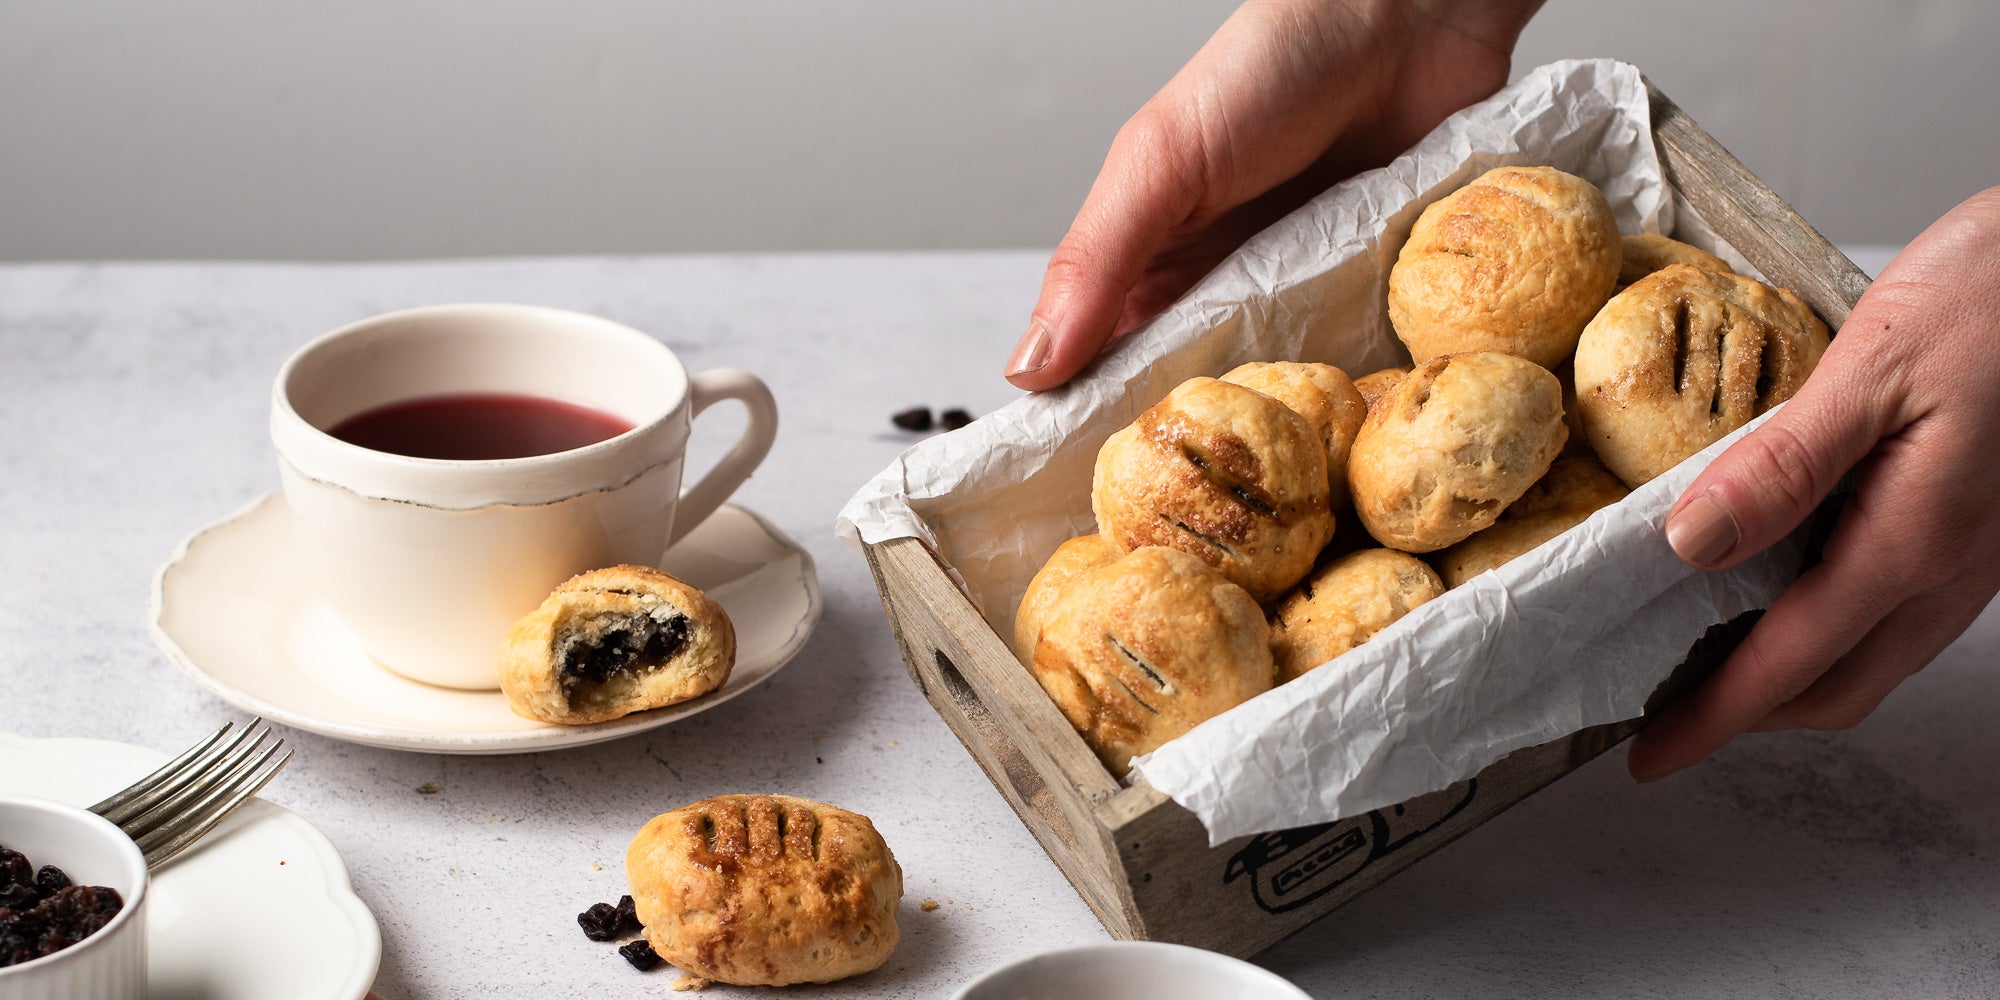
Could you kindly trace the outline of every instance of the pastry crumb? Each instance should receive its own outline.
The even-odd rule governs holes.
[[[442,791],[441,786],[431,782],[427,782],[414,789],[418,794],[427,795],[432,795],[437,794]]]
[[[672,982],[670,989],[674,991],[698,991],[706,989],[711,984],[710,980],[684,973],[684,974]]]
[[[603,868],[600,862],[592,861],[590,867],[592,871],[602,871]]]
[[[932,912],[940,908],[940,903],[936,900],[932,898],[925,898],[920,905],[920,910],[924,912]]]

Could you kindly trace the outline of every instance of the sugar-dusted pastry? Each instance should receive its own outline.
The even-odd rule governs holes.
[[[1299,413],[1325,442],[1332,503],[1336,509],[1346,504],[1346,491],[1337,487],[1345,482],[1348,456],[1354,437],[1367,413],[1367,402],[1341,369],[1327,364],[1292,362],[1254,362],[1240,366],[1221,376],[1221,381],[1235,383],[1271,396]]]
[[[1144,753],[1273,686],[1273,665],[1264,613],[1250,595],[1203,561],[1173,548],[1144,547],[1074,580],[1042,630],[1031,662],[1034,674],[1055,703],[1113,774],[1125,775],[1131,757]]]
[[[1402,365],[1375,371],[1354,380],[1355,387],[1361,394],[1368,409],[1372,411],[1380,399],[1384,395],[1411,372],[1413,365]]]
[[[1067,540],[1053,553],[1028,584],[1015,616],[1013,649],[1024,664],[1031,664],[1036,639],[1061,595],[1077,576],[1111,562],[1115,557],[1096,533]]]
[[[1195,378],[1181,384],[1127,427],[1110,436],[1097,457],[1091,500],[1105,544],[1118,555],[1149,545],[1164,545],[1188,552],[1214,566],[1260,601],[1275,599],[1305,574],[1334,529],[1324,441],[1296,411],[1262,392],[1210,378]]]
[[[1547,370],[1513,355],[1485,352],[1441,356],[1423,362],[1379,404],[1363,425],[1350,459],[1350,482],[1356,513],[1374,538],[1389,547],[1420,554],[1449,546],[1492,524],[1499,514],[1545,473],[1565,441],[1560,384]]]
[[[1446,587],[1457,587],[1482,572],[1498,567],[1585,521],[1592,513],[1625,497],[1628,491],[1622,483],[1594,458],[1564,455],[1553,463],[1548,473],[1503,512],[1493,525],[1429,557]]]
[[[627,877],[645,937],[659,956],[696,977],[736,985],[782,985],[830,982],[872,970],[885,962],[900,940],[895,914],[902,894],[902,872],[886,843],[866,816],[791,795],[719,795],[657,816],[638,831],[626,854]]]
[[[1580,341],[1575,367],[1578,401],[1586,434],[1598,457],[1630,487],[1636,488],[1793,395],[1816,366],[1829,343],[1827,328],[1797,296],[1746,277],[1676,263],[1641,279],[1615,297],[1591,323]]]
[[[508,633],[500,658],[500,683],[509,705],[521,717],[560,724],[590,724],[685,701],[722,686],[734,665],[735,639],[732,624],[722,608],[701,592],[654,568],[623,565],[583,573],[563,583],[534,611],[517,621]]]
[[[1612,209],[1594,184],[1550,167],[1503,167],[1491,170],[1423,211],[1390,272],[1388,306],[1393,328],[1417,362],[1448,353],[1491,351],[1513,354],[1551,369],[1573,353],[1580,332],[1612,293],[1619,271],[1623,248]]]
[[[1412,555],[1385,548],[1369,548],[1343,556],[1310,575],[1275,607],[1270,616],[1271,645],[1279,683],[1287,682],[1365,642],[1416,607],[1443,594],[1446,588],[1432,568]]]
[[[1656,233],[1643,233],[1622,238],[1623,251],[1617,285],[1621,290],[1640,279],[1671,264],[1687,264],[1704,270],[1733,273],[1733,268],[1719,257],[1686,243]]]

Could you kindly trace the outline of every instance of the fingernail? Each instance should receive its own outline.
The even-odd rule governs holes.
[[[1671,770],[1662,769],[1655,765],[1639,768],[1632,768],[1628,767],[1628,771],[1636,783],[1645,784],[1655,782],[1671,774]]]
[[[1010,358],[1005,374],[1009,378],[1038,371],[1048,364],[1050,353],[1049,331],[1046,324],[1038,317],[1031,320],[1028,330]]]
[[[1704,492],[1670,516],[1665,528],[1666,539],[1675,552],[1686,562],[1697,567],[1712,567],[1724,561],[1741,541],[1740,527],[1730,508],[1712,489]]]

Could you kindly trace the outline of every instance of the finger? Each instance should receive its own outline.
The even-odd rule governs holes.
[[[1990,594],[1962,595],[1957,588],[1948,588],[1906,600],[1872,629],[1855,647],[1799,696],[1777,708],[1751,728],[1754,732],[1803,728],[1821,730],[1850,729],[1872,713],[1895,687],[1930,663],[1978,617]]]
[[[1021,389],[1040,390],[1063,384],[1095,356],[1115,329],[1127,297],[1172,229],[1188,217],[1198,199],[1201,166],[1195,143],[1151,104],[1123,128],[1078,215],[1050,259],[1028,328],[1007,363],[1006,378]]]
[[[1725,569],[1755,554],[1794,530],[1883,435],[1889,419],[1877,404],[1878,393],[1862,379],[1867,358],[1837,339],[1800,391],[1769,420],[1723,452],[1691,484],[1670,513],[1665,526],[1666,540],[1686,563],[1700,569]],[[1858,308],[1855,317],[1866,321]]]
[[[1821,561],[1786,589],[1728,659],[1692,693],[1673,702],[1636,736],[1628,756],[1628,769],[1638,781],[1654,780],[1699,761],[1803,692],[1900,602],[1900,577],[1880,570],[1898,564],[1892,541],[1856,502],[1844,511]]]

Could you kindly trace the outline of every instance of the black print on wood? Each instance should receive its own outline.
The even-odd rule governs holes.
[[[1352,878],[1374,862],[1394,852],[1446,822],[1469,805],[1478,790],[1476,777],[1407,802],[1336,823],[1312,825],[1258,835],[1227,861],[1222,881],[1226,884],[1248,875],[1253,899],[1266,912],[1278,914],[1304,906]]]

